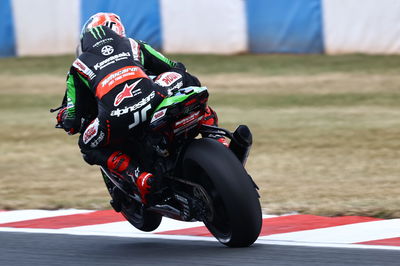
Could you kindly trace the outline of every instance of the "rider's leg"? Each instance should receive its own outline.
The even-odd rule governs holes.
[[[192,86],[201,86],[201,84],[197,77],[194,76],[182,69],[178,68],[174,68],[169,71],[161,74],[156,77],[155,82],[158,86],[168,91],[169,93],[178,89],[187,87]]]
[[[150,193],[154,192],[156,183],[154,175],[148,172],[141,170],[140,166],[131,159],[133,158],[118,149],[108,156],[106,164],[108,169],[116,175],[130,184],[134,183],[138,189],[143,203],[146,204],[148,203],[148,197]]]
[[[103,126],[103,124],[97,117],[86,129],[79,139],[79,144],[84,160],[91,165],[98,165],[106,168],[119,178],[122,183],[132,184],[136,185],[140,193],[143,203],[147,203],[147,199],[150,192],[154,191],[155,184],[153,175],[141,169],[137,163],[127,154],[119,150],[113,149],[109,144],[109,126]]]
[[[201,124],[205,125],[214,126],[218,127],[218,117],[216,113],[211,107],[207,106],[206,109],[206,111],[202,120],[201,119]],[[205,137],[213,138],[215,139],[226,146],[227,147],[229,147],[229,145],[224,136],[218,135],[209,134]]]

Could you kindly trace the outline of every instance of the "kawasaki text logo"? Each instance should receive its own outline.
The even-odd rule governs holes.
[[[95,64],[94,67],[95,70],[103,69],[105,67],[116,62],[117,61],[121,60],[126,59],[131,56],[129,52],[123,52],[116,55],[110,57],[100,62]]]

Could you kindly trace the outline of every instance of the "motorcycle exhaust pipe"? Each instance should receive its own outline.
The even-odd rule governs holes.
[[[234,132],[231,141],[229,145],[229,147],[243,165],[244,166],[247,160],[252,144],[252,134],[249,128],[245,125],[240,125]]]

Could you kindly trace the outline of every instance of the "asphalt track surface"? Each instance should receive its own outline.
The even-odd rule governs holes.
[[[149,238],[130,238],[95,236],[82,236],[58,234],[27,233],[13,232],[0,232],[0,266],[16,265],[20,266],[27,265],[140,265],[270,265],[327,265],[331,266],[340,265],[374,265],[378,266],[387,265],[400,265],[400,252],[394,250],[311,247],[256,244],[249,248],[227,248],[216,242],[204,241],[173,240]]]

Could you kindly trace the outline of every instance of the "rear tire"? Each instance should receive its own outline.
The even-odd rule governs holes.
[[[262,222],[262,216],[260,203],[258,198],[258,194],[251,179],[242,165],[233,153],[223,145],[212,139],[203,139],[195,140],[188,148],[183,159],[183,176],[203,186],[211,199],[213,212],[212,217],[204,222],[209,231],[223,244],[230,247],[246,247],[252,245],[256,240],[260,234]]]

